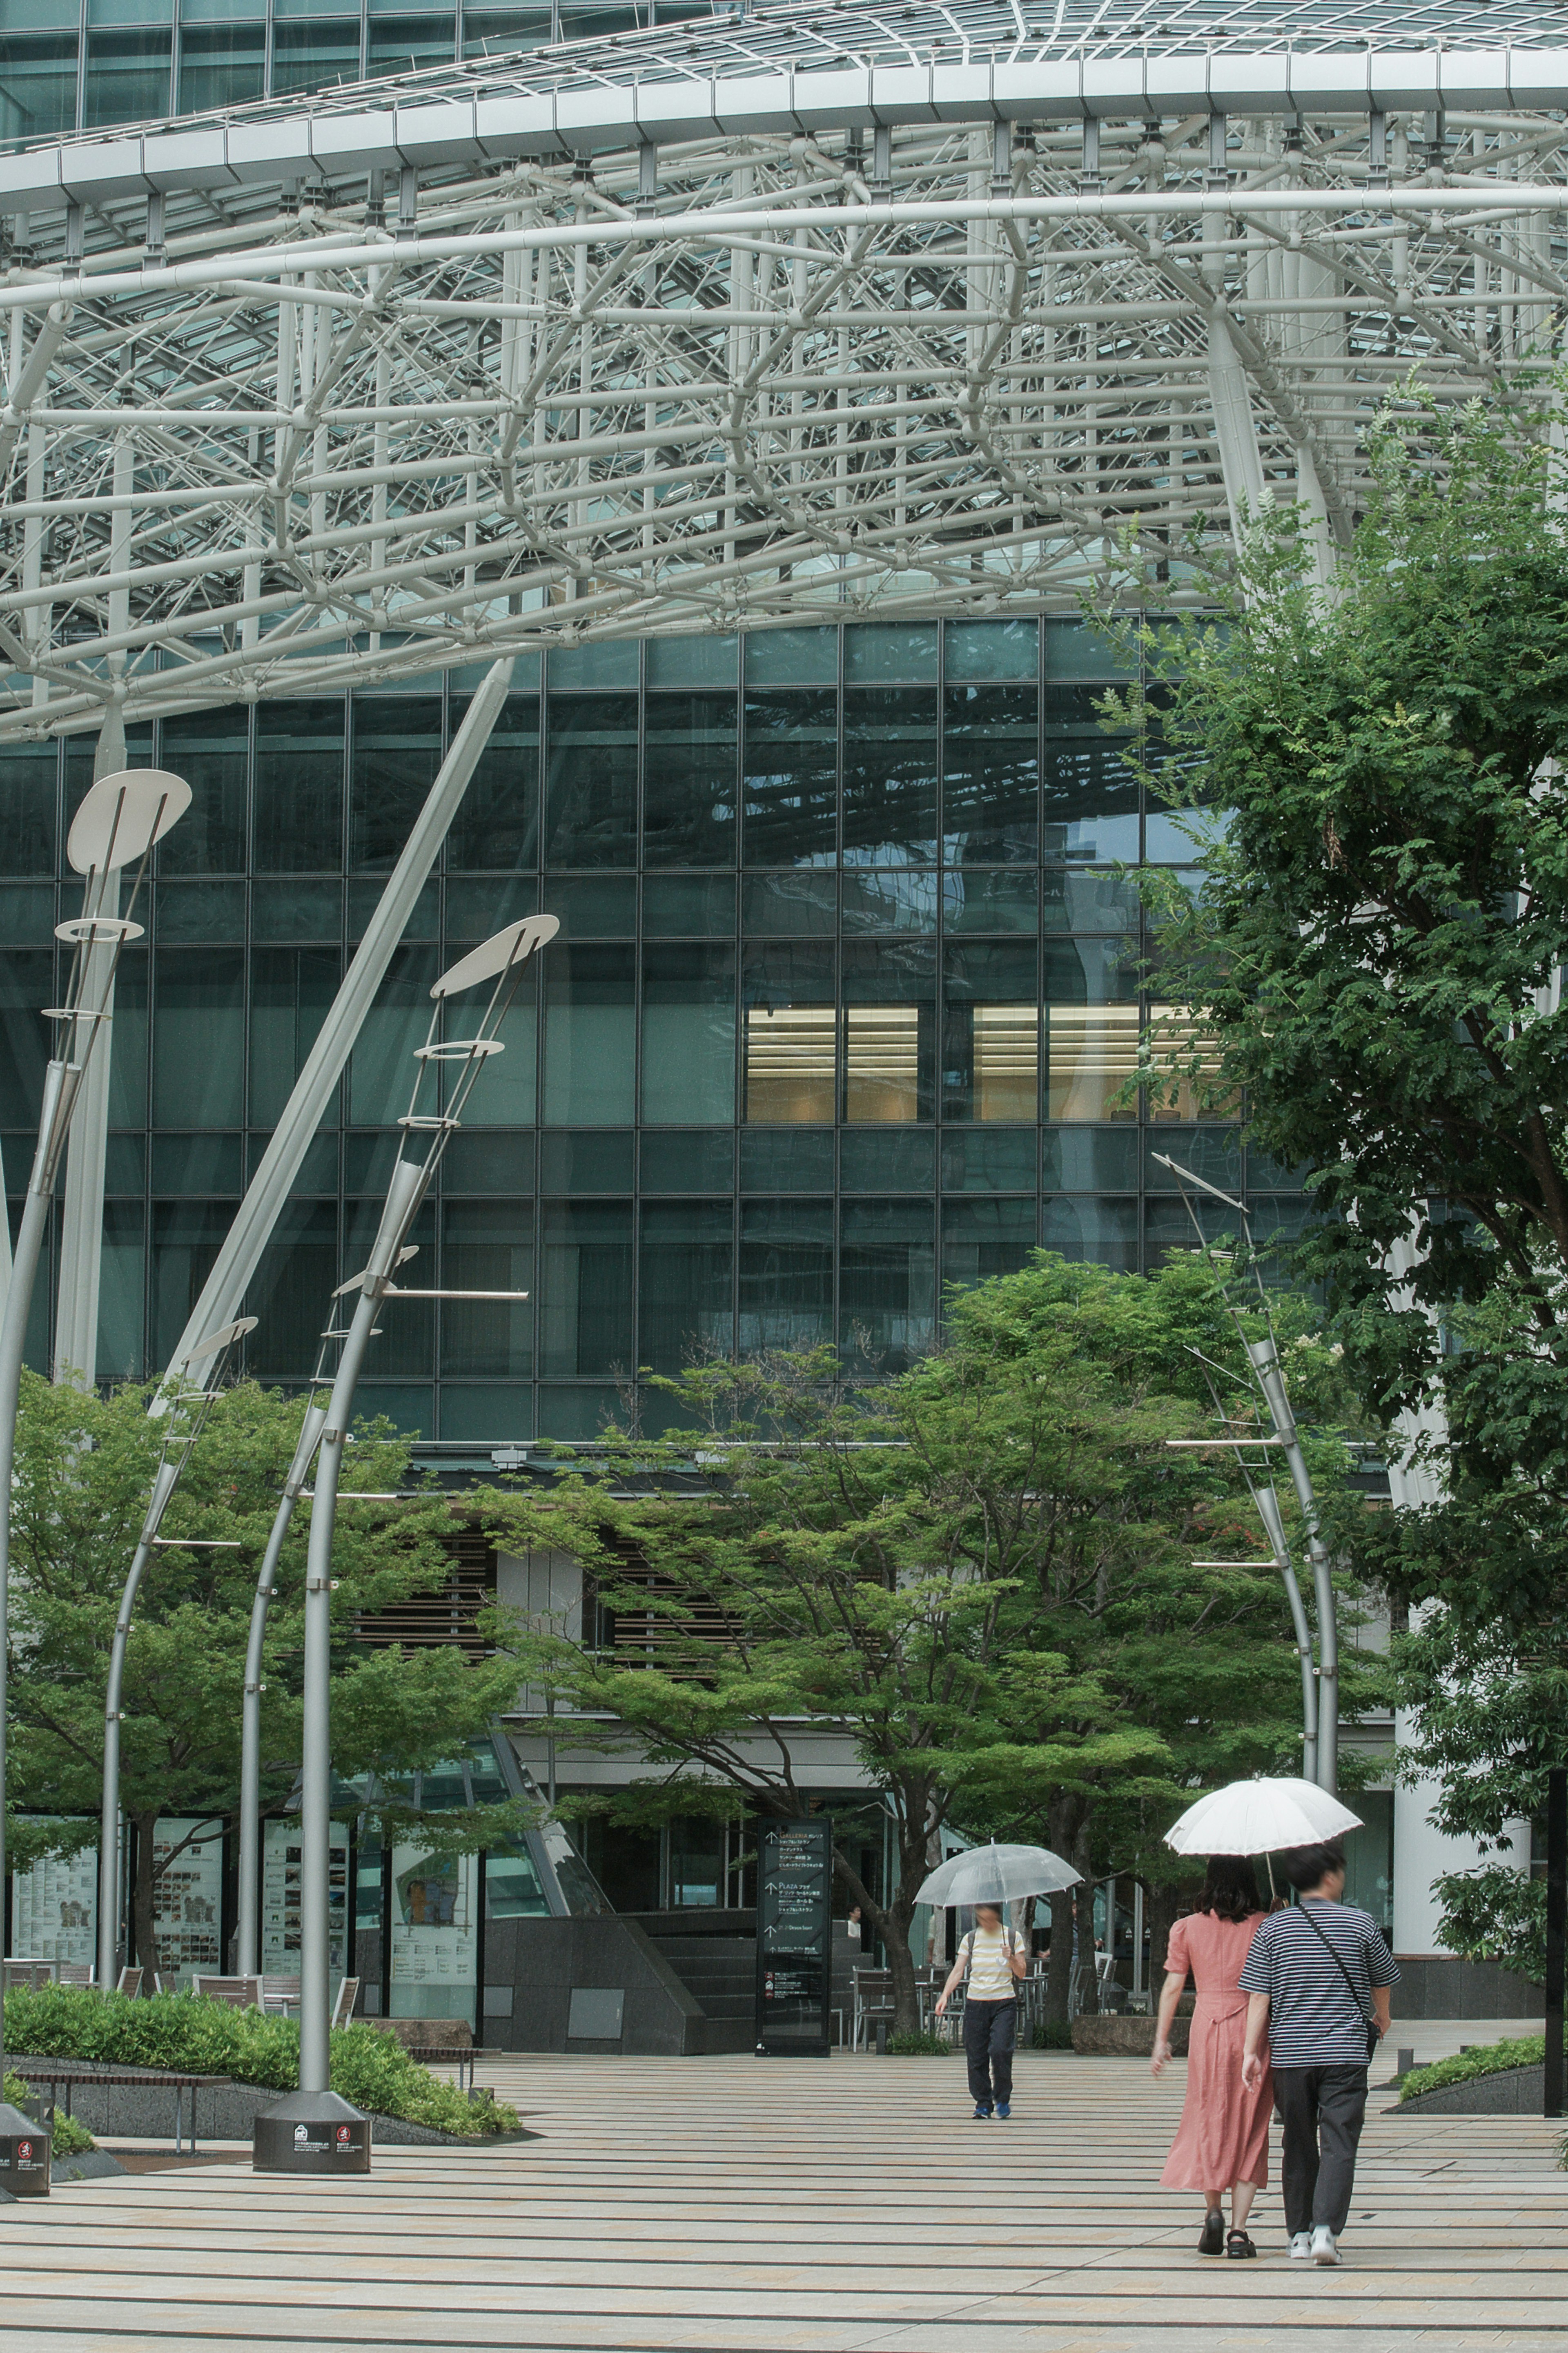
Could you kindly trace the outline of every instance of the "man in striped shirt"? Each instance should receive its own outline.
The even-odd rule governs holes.
[[[1256,1935],[1237,1984],[1250,1995],[1242,2074],[1249,2087],[1261,2080],[1263,2035],[1268,2036],[1276,2095],[1283,2121],[1282,2189],[1292,2258],[1334,2265],[1352,2190],[1356,2151],[1364,2118],[1370,2049],[1390,2028],[1389,1991],[1399,1974],[1380,1929],[1367,1913],[1342,1904],[1346,1862],[1339,1846],[1321,1844],[1290,1851],[1279,1859],[1300,1902],[1267,1917]]]

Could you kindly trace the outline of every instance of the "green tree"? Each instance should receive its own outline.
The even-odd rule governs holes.
[[[1207,1428],[1185,1347],[1229,1330],[1206,1268],[1178,1267],[1152,1283],[1041,1255],[1030,1272],[987,1284],[955,1303],[948,1343],[909,1373],[868,1390],[846,1391],[831,1355],[701,1367],[659,1388],[679,1406],[686,1434],[630,1448],[544,1496],[501,1500],[491,1519],[498,1540],[571,1551],[637,1646],[521,1638],[524,1671],[607,1725],[604,1744],[639,1755],[652,1769],[615,1809],[641,1819],[704,1803],[784,1815],[810,1810],[796,1752],[825,1720],[853,1734],[861,1767],[891,1816],[895,1856],[889,1886],[868,1886],[842,1838],[835,1869],[888,1948],[900,2029],[917,2017],[909,1927],[942,1825],[1041,1837],[1091,1868],[1095,1808],[1145,1799],[1172,1816],[1204,1767],[1271,1759],[1293,1746],[1296,1666],[1276,1573],[1255,1558],[1217,1572],[1192,1566],[1237,1519],[1231,1466],[1165,1445]]]
[[[94,1843],[100,1795],[104,1695],[111,1631],[147,1503],[163,1433],[143,1389],[123,1388],[106,1398],[25,1375],[16,1451],[10,1626],[10,1803],[6,1839],[16,1867],[67,1842]],[[232,1540],[237,1549],[156,1547],[141,1587],[128,1647],[121,1736],[121,1803],[138,1832],[132,1927],[138,1957],[153,1959],[153,1824],[160,1815],[211,1820],[232,1811],[237,1797],[244,1659],[256,1577],[304,1406],[245,1383],[219,1397],[166,1512],[163,1535]],[[448,1561],[439,1539],[453,1525],[446,1498],[433,1494],[405,1504],[344,1505],[334,1535],[333,1757],[340,1774],[368,1773],[391,1785],[417,1766],[433,1764],[487,1725],[515,1693],[516,1674],[502,1657],[470,1663],[455,1649],[372,1648],[357,1634],[358,1621],[444,1582]],[[307,1503],[286,1547],[268,1623],[263,1708],[264,1807],[279,1810],[292,1789],[299,1755]],[[392,1491],[409,1480],[409,1446],[379,1425],[361,1430],[344,1487]],[[389,1797],[388,1820],[409,1812]]]
[[[1146,773],[1178,805],[1229,814],[1195,894],[1149,885],[1159,918],[1158,989],[1197,1011],[1197,1034],[1184,1056],[1149,1054],[1150,1083],[1198,1085],[1213,1103],[1244,1101],[1250,1145],[1304,1175],[1313,1205],[1295,1264],[1324,1291],[1329,1320],[1373,1411],[1432,1483],[1436,1502],[1363,1521],[1355,1551],[1363,1574],[1408,1603],[1440,1603],[1463,1643],[1500,1637],[1518,1662],[1564,1657],[1557,1601],[1568,1577],[1568,1101],[1562,1085],[1568,1027],[1560,976],[1568,949],[1568,548],[1562,525],[1563,467],[1544,438],[1544,414],[1432,413],[1415,397],[1391,409],[1372,445],[1373,492],[1330,599],[1310,588],[1293,515],[1260,518],[1233,575],[1201,567],[1209,612],[1159,620],[1142,631],[1159,694],[1108,704],[1107,719],[1142,729]],[[1423,1755],[1443,1752],[1452,1725],[1431,1685]],[[1467,1768],[1457,1753],[1445,1767],[1457,1819],[1468,1809]]]

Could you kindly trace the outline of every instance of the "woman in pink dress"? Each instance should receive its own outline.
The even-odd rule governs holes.
[[[1265,1911],[1248,1860],[1224,1855],[1211,1858],[1195,1911],[1175,1923],[1169,1939],[1151,2068],[1157,2078],[1169,2062],[1171,2026],[1190,1970],[1197,1991],[1190,2029],[1187,2079],[1181,2124],[1160,2179],[1165,2188],[1202,2190],[1206,2211],[1198,2253],[1245,2260],[1258,2253],[1245,2228],[1256,2189],[1267,2184],[1268,2128],[1274,2089],[1267,2063],[1259,2084],[1249,2089],[1241,2081],[1247,1999],[1237,1983]],[[1227,2189],[1232,2200],[1232,2228],[1225,2232],[1223,2207]]]

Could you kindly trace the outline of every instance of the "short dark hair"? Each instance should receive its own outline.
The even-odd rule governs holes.
[[[1288,1883],[1300,1893],[1316,1887],[1331,1873],[1345,1870],[1345,1858],[1342,1847],[1333,1841],[1288,1850],[1278,1858],[1281,1871]]]
[[[1222,1854],[1210,1857],[1195,1909],[1235,1924],[1264,1911],[1252,1862],[1245,1856]]]

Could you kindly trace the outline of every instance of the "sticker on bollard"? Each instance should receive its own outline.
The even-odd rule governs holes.
[[[371,2119],[334,2093],[294,2093],[254,2120],[253,2169],[316,2174],[368,2173],[371,2168]]]
[[[36,2126],[19,2111],[8,2104],[0,2108],[0,2190],[13,2198],[49,2196],[50,2188],[51,2135],[47,2130]]]

